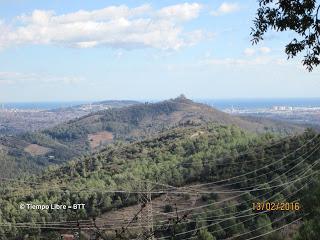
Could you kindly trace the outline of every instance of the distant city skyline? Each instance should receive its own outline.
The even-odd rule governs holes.
[[[293,36],[291,32],[280,34],[271,31],[260,45],[252,46],[250,40],[250,31],[257,7],[257,0],[227,1],[167,1],[142,1],[138,0],[114,1],[75,1],[5,0],[0,2],[0,102],[50,102],[95,101],[113,99],[122,99],[145,100],[157,99],[161,100],[176,97],[182,93],[192,99],[300,98],[320,97],[320,72],[319,68],[310,73],[305,70],[299,58],[287,60],[283,47]]]

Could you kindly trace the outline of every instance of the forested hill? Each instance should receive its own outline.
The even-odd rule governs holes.
[[[2,183],[0,205],[0,239],[20,239],[27,236],[37,240],[45,236],[46,239],[59,239],[56,234],[64,232],[60,228],[71,226],[72,221],[100,218],[98,222],[99,227],[107,228],[105,233],[111,236],[105,239],[134,239],[138,232],[130,231],[133,236],[125,237],[114,236],[114,225],[108,225],[102,214],[107,214],[113,210],[114,218],[121,219],[120,210],[137,203],[137,190],[142,186],[140,181],[146,180],[152,185],[154,201],[157,205],[157,197],[162,197],[156,192],[161,189],[157,183],[175,187],[178,192],[189,190],[188,196],[180,196],[184,205],[180,204],[178,197],[165,197],[164,204],[158,210],[163,213],[172,211],[176,200],[180,210],[196,208],[194,212],[189,212],[174,232],[180,234],[187,232],[183,237],[176,239],[187,239],[204,232],[194,230],[202,226],[202,230],[210,231],[217,240],[244,235],[241,239],[246,239],[278,228],[298,218],[300,213],[274,212],[262,212],[254,213],[251,206],[253,202],[265,201],[270,198],[280,202],[292,201],[303,196],[298,190],[313,178],[319,170],[320,144],[319,136],[309,131],[301,135],[279,140],[268,134],[258,135],[246,132],[237,127],[209,124],[204,126],[179,127],[163,132],[159,136],[132,143],[121,144],[121,143],[112,144],[98,153],[72,161],[60,167],[50,168],[38,177],[26,179],[22,182],[11,181]],[[41,204],[62,204],[85,203],[87,208],[77,211],[70,210],[62,211],[38,210],[30,211],[18,209],[20,205],[28,203]],[[157,233],[157,237],[171,236],[172,232],[160,229]],[[212,226],[212,219],[222,216],[227,219]],[[125,227],[129,222],[113,221],[118,228]],[[226,200],[231,197],[219,191],[236,191],[230,196],[237,196],[232,200]],[[238,190],[248,189],[247,194],[239,194]],[[223,205],[216,205],[215,201],[223,201]],[[132,215],[127,215],[124,219],[129,221]],[[192,197],[195,190],[199,198]],[[198,183],[206,185],[211,187],[200,187]],[[155,219],[164,222],[166,218]],[[166,193],[170,196],[172,188]],[[284,239],[279,236],[273,239]],[[160,226],[157,221],[154,226]],[[213,239],[213,238],[200,238],[196,239]],[[272,225],[273,220],[277,223]]]
[[[302,132],[303,128],[290,124],[271,121],[251,121],[239,118],[222,112],[206,105],[194,102],[182,96],[178,98],[156,103],[150,103],[140,104],[119,108],[114,108],[93,113],[80,118],[75,119],[52,128],[37,132],[31,132],[16,136],[0,138],[0,145],[1,163],[7,167],[0,172],[4,176],[13,176],[20,173],[29,170],[35,171],[50,164],[59,164],[81,155],[98,151],[106,145],[116,141],[131,141],[138,140],[153,136],[165,130],[175,127],[179,127],[194,126],[209,123],[214,123],[218,125],[234,125],[251,132],[264,132],[268,131],[280,134],[288,134]]]
[[[115,140],[125,140],[129,141],[142,139],[164,130],[173,127],[188,125],[197,125],[207,123],[215,123],[221,125],[234,125],[246,130],[253,132],[262,132],[269,131],[286,134],[296,132],[302,132],[303,128],[289,124],[269,121],[264,123],[245,120],[222,112],[206,105],[194,102],[182,96],[177,98],[157,103],[148,103],[135,105],[127,107],[102,111],[88,115],[83,117],[44,131],[41,133],[64,144],[70,145],[75,149],[84,150],[82,149],[92,150]]]

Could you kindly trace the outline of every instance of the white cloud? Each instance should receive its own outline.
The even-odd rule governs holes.
[[[183,29],[183,22],[197,18],[201,9],[201,5],[197,3],[186,3],[182,4],[169,6],[156,11],[152,9],[150,5],[144,5],[134,8],[130,8],[124,5],[116,6],[111,6],[106,8],[90,11],[81,10],[76,12],[60,15],[52,11],[34,10],[31,14],[27,15],[17,16],[18,22],[10,27],[0,22],[0,29],[2,33],[0,36],[0,49],[7,47],[25,44],[57,45],[69,47],[82,48],[89,48],[101,46],[116,48],[123,48],[127,49],[148,47],[162,49],[176,49],[194,44],[195,38],[194,36],[189,43],[188,34]],[[199,36],[200,30],[196,30],[198,33],[198,40],[202,40]]]
[[[52,83],[69,84],[73,84],[78,83],[84,79],[80,77],[66,76],[55,76],[44,74],[29,73],[11,72],[0,72],[0,85],[4,85],[30,83]]]
[[[85,21],[104,21],[119,18],[128,18],[138,16],[147,13],[151,11],[151,5],[142,5],[138,7],[130,9],[125,5],[121,5],[119,6],[112,6],[96,10],[90,11],[80,10],[76,12],[61,15],[57,15],[52,11],[34,10],[31,15],[22,15],[17,18],[26,23],[34,23],[36,22],[41,24],[50,22],[48,20],[58,23],[87,22]]]
[[[262,54],[267,54],[271,52],[271,49],[267,47],[262,47],[259,49]]]
[[[244,55],[247,56],[253,56],[255,54],[255,50],[251,48],[246,48],[244,51]]]
[[[245,56],[249,57],[254,55],[257,54],[262,55],[260,54],[265,55],[271,52],[271,49],[268,47],[267,47],[263,46],[265,47],[261,47],[258,49],[250,48],[246,48],[243,52]]]
[[[196,30],[194,31],[188,32],[186,38],[189,47],[190,46],[195,45],[197,43],[205,39],[213,39],[215,36],[215,34],[207,32],[200,30]]]
[[[219,16],[235,12],[240,10],[240,5],[237,3],[229,3],[225,2],[221,4],[217,10],[211,12],[212,15],[215,16]]]
[[[179,4],[162,8],[158,11],[158,15],[162,18],[178,20],[182,21],[186,21],[194,19],[198,17],[201,9],[203,9],[201,5],[197,3],[185,3],[183,4]]]

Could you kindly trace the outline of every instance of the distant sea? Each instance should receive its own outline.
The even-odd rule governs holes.
[[[245,109],[266,108],[270,108],[274,106],[281,106],[304,107],[320,107],[320,98],[296,98],[286,99],[281,99],[193,99],[197,102],[201,102],[219,109],[233,108],[238,109]],[[30,102],[22,103],[24,102],[17,103],[0,103],[0,108],[2,108],[2,104],[5,108],[10,109],[37,109],[41,110],[54,109],[74,106],[82,104],[91,103],[88,101],[77,101],[73,102]]]
[[[219,109],[233,108],[238,109],[248,109],[267,108],[271,108],[274,106],[281,106],[304,107],[320,107],[320,98],[294,98],[286,99],[282,98],[284,99],[222,99],[215,99],[206,99],[196,100],[197,102],[201,102]]]

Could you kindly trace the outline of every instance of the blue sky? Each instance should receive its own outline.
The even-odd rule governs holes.
[[[79,0],[57,1],[1,0],[0,8],[0,102],[45,101],[70,101],[83,100],[88,101],[108,99],[162,99],[171,98],[183,93],[192,98],[279,98],[302,97],[319,97],[320,77],[318,68],[310,74],[301,66],[299,58],[287,61],[283,50],[285,45],[292,37],[293,33],[281,33],[269,32],[264,41],[255,46],[251,45],[249,35],[257,5],[256,0],[226,1],[105,1],[97,0],[83,1]]]

